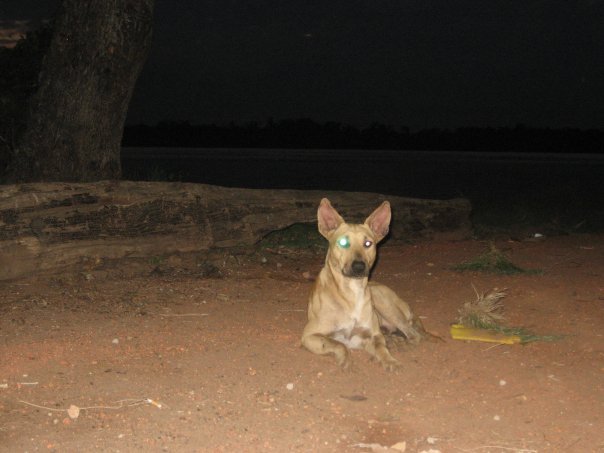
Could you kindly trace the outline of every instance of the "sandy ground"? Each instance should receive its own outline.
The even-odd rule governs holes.
[[[373,278],[389,285],[407,300],[428,330],[445,338],[444,342],[423,342],[418,346],[392,345],[393,354],[405,364],[403,370],[389,374],[363,352],[353,352],[354,371],[340,371],[331,358],[312,355],[298,345],[312,278],[322,266],[322,253],[295,249],[254,249],[209,256],[177,256],[145,261],[85,263],[75,272],[0,283],[0,452],[159,451],[243,451],[364,452],[390,446],[409,452],[604,452],[604,235],[576,235],[533,241],[500,241],[495,244],[517,265],[543,272],[513,276],[454,272],[450,266],[480,255],[489,244],[477,241],[384,244]],[[509,346],[451,340],[447,332],[462,303],[475,298],[473,284],[480,291],[507,287],[505,302],[508,325],[521,325],[541,334],[565,334],[562,340]]]

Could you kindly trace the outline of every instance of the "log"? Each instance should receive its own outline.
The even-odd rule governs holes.
[[[391,202],[393,213],[391,239],[430,238],[444,234],[458,237],[467,235],[470,229],[470,202],[464,199],[440,200],[426,200],[366,193],[226,188],[201,184],[152,182],[102,181],[94,183],[41,183],[0,186],[0,280],[16,278],[40,271],[55,271],[90,260],[160,256],[173,253],[196,252],[217,248],[254,245],[269,233],[299,223],[316,223],[316,211],[321,197],[328,197],[346,220],[360,222],[386,198]]]

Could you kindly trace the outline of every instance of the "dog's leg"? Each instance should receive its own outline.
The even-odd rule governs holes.
[[[389,288],[384,285],[373,283],[370,287],[373,305],[378,315],[382,327],[391,332],[398,330],[406,337],[409,342],[415,344],[419,343],[424,334],[423,326],[415,318],[406,302],[401,299]]]
[[[387,349],[384,337],[380,332],[380,334],[375,335],[365,343],[365,350],[378,360],[386,370],[393,371],[401,367],[400,362],[392,357],[388,349]]]
[[[344,344],[325,335],[316,333],[316,334],[303,335],[302,340],[302,345],[312,352],[319,355],[334,354],[337,364],[344,369],[349,369],[351,364],[350,351]]]

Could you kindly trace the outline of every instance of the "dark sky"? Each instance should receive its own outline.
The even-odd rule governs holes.
[[[540,127],[604,127],[604,0],[517,0],[254,0],[249,2],[230,0],[157,0],[154,45],[132,101],[128,122],[153,124],[161,120],[187,120],[193,123],[219,123],[307,117],[320,121],[337,121],[361,125],[378,122],[415,129],[435,127],[452,128],[463,126],[513,126],[518,123]],[[0,19],[7,21],[39,18],[49,14],[53,0],[1,0]]]

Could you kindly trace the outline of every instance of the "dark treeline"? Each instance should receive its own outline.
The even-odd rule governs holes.
[[[427,129],[412,133],[406,127],[396,128],[381,124],[375,124],[362,128],[335,122],[318,123],[310,119],[297,119],[238,125],[233,123],[225,126],[213,125],[193,125],[188,122],[161,122],[154,126],[142,125],[126,126],[123,141],[123,146],[163,147],[292,148],[315,149],[387,149],[420,150],[487,151],[604,153],[604,130],[531,128],[521,125],[511,128],[475,128],[469,127],[452,130],[442,129]]]
[[[604,129],[589,130],[536,128],[520,125],[513,127],[485,128],[466,127],[453,130],[441,129],[427,129],[412,133],[407,127],[395,127],[375,123],[364,128],[335,122],[320,123],[309,119],[286,120],[223,125],[194,125],[184,121],[164,121],[154,126],[142,125],[131,125],[126,127],[123,139],[123,146],[281,148],[331,149],[397,149],[422,150],[567,152],[604,153]],[[24,126],[25,108],[28,97],[37,89],[37,78],[43,55],[49,44],[52,30],[52,24],[47,24],[39,29],[31,32],[12,49],[0,48],[0,148],[0,174],[4,163],[8,161],[20,133]]]

